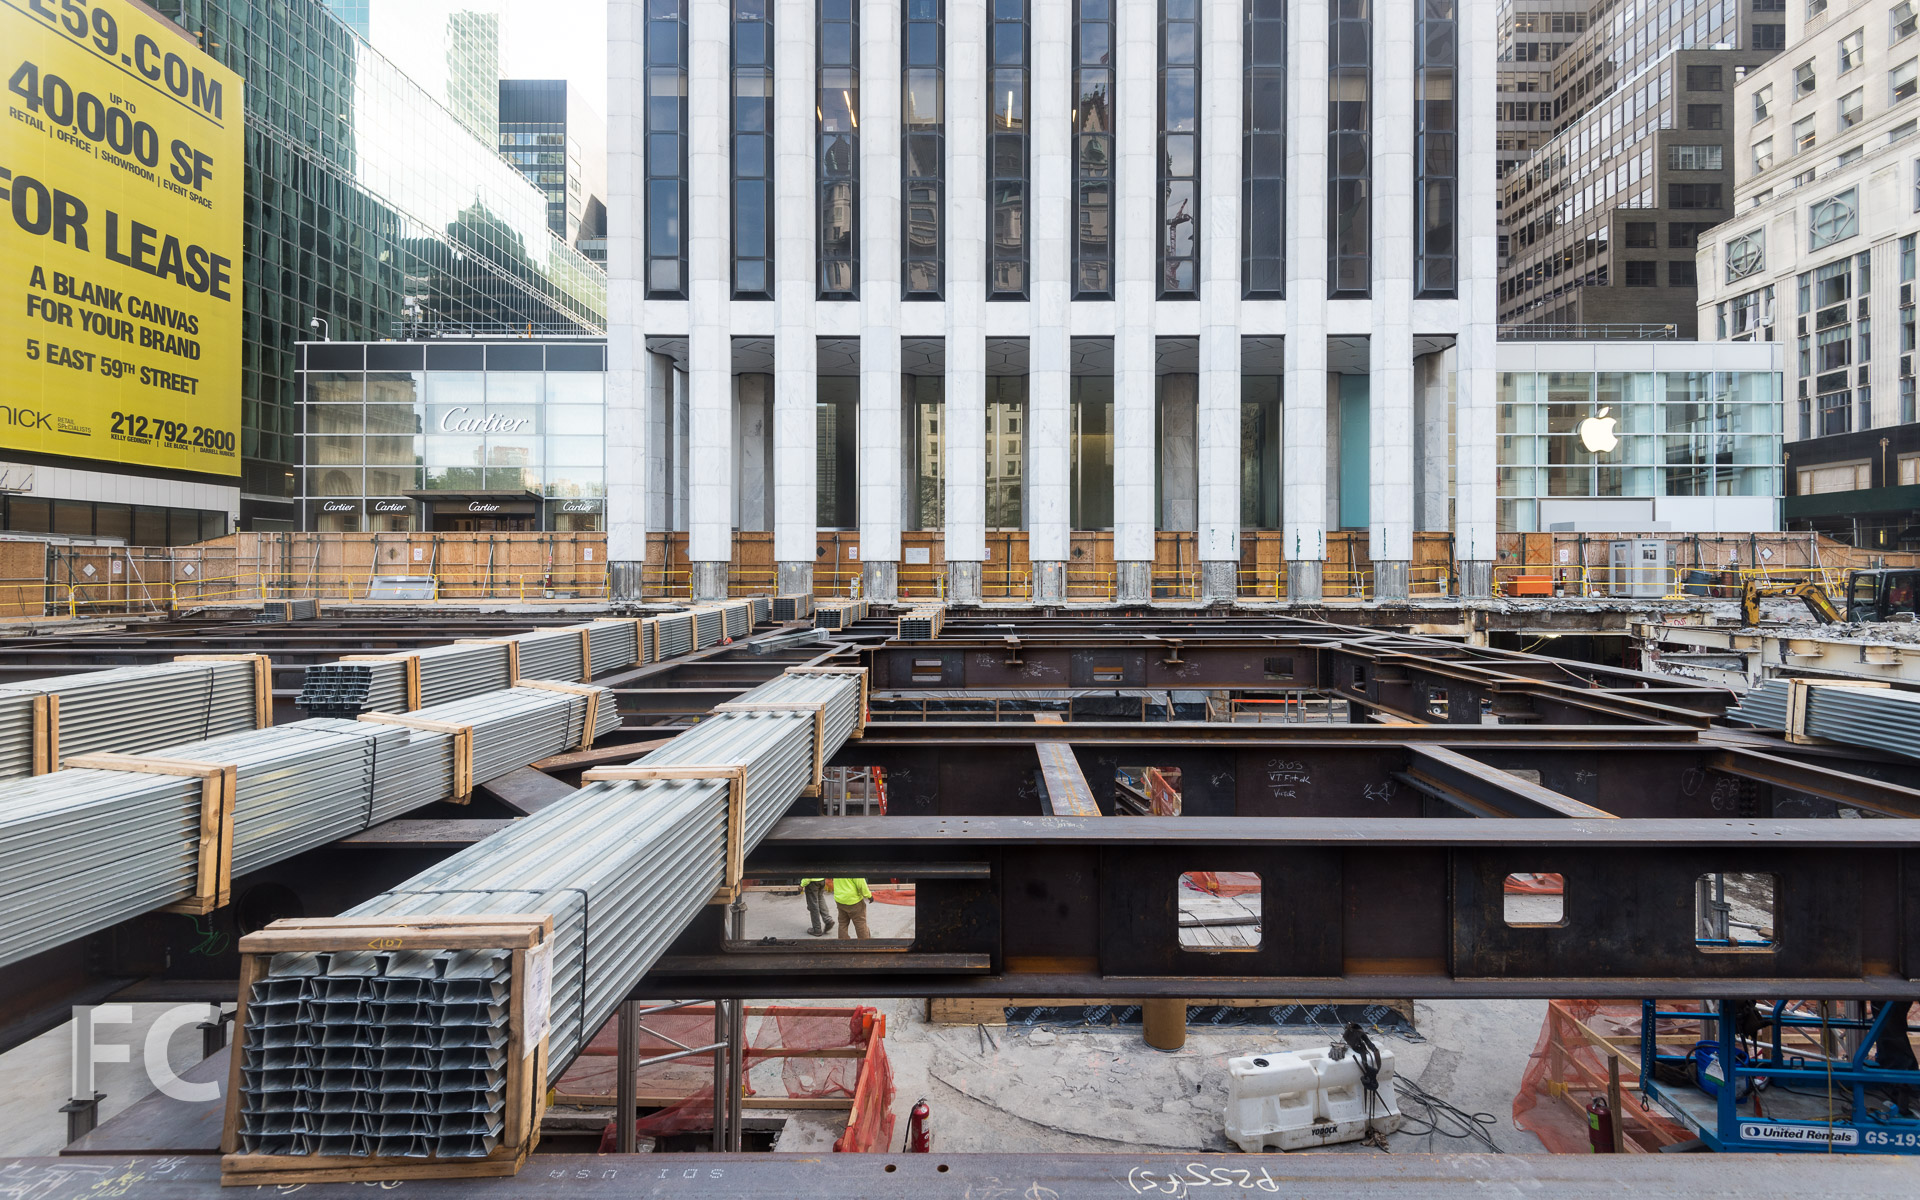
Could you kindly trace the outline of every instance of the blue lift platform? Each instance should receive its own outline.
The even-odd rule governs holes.
[[[1706,1003],[1696,1010],[1661,1009],[1655,1000],[1642,1001],[1640,1081],[1643,1095],[1693,1131],[1708,1148],[1719,1152],[1792,1152],[1920,1155],[1920,1118],[1901,1115],[1895,1099],[1904,1100],[1909,1111],[1920,1111],[1920,1071],[1909,1066],[1882,1067],[1875,1051],[1893,1014],[1906,1012],[1906,1005],[1879,1005],[1868,1018],[1838,1016],[1780,1001],[1758,1007],[1764,1031],[1750,1043],[1740,1037],[1731,1002]],[[1684,1054],[1662,1052],[1657,1033],[1662,1020],[1698,1020],[1709,1033]],[[1782,1046],[1788,1030],[1802,1031],[1814,1038],[1805,1050]],[[1820,1053],[1819,1046],[1835,1047],[1832,1053]],[[1676,1072],[1689,1082],[1674,1082]]]

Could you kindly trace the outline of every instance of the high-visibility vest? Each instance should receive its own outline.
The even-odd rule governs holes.
[[[872,894],[864,879],[856,878],[835,878],[834,883],[834,892],[836,903],[843,905],[853,905],[871,898]]]

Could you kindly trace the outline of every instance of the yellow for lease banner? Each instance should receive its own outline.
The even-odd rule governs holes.
[[[242,81],[171,25],[122,0],[0,0],[0,72],[4,72],[6,116],[0,131],[0,448],[225,475],[239,475],[244,164]]]

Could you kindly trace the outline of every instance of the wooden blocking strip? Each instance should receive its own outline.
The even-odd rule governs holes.
[[[449,797],[450,803],[469,804],[474,784],[472,762],[473,727],[452,722],[415,717],[408,714],[363,713],[357,719],[364,722],[389,724],[429,731],[448,733],[451,737],[454,751],[453,794]]]
[[[295,1187],[309,1183],[507,1176],[516,1174],[538,1142],[547,1099],[548,1028],[551,1020],[552,918],[545,913],[375,918],[310,918],[281,920],[240,939],[241,970],[222,1141],[222,1185]],[[494,1152],[480,1159],[259,1155],[238,1152],[248,1008],[252,985],[268,973],[272,956],[281,953],[468,950],[504,950],[511,955],[503,1129]]]
[[[811,797],[818,796],[823,782],[825,750],[824,741],[825,701],[807,702],[803,701],[770,702],[734,701],[715,705],[710,711],[717,712],[786,711],[810,713],[813,717],[814,747],[811,782],[801,795]]]
[[[1098,817],[1102,815],[1069,743],[1064,741],[1037,741],[1034,745],[1049,798],[1052,816]]]
[[[204,654],[178,655],[173,658],[174,662],[215,661],[233,661],[250,662],[254,665],[255,686],[256,728],[269,728],[272,724],[272,687],[271,664],[269,656],[262,653],[238,653],[234,654]]]
[[[456,639],[455,645],[501,645],[507,647],[508,659],[508,687],[518,686],[520,677],[520,641],[513,639],[495,639],[474,638],[470,639]]]
[[[855,675],[859,676],[860,696],[856,726],[848,737],[856,739],[863,737],[865,726],[868,720],[869,680],[868,668],[861,667],[810,666],[793,666],[786,669],[785,674],[812,675]]]
[[[75,756],[64,765],[69,769],[94,769],[201,778],[202,798],[194,894],[164,907],[163,911],[202,915],[231,902],[233,807],[237,784],[235,765],[112,753]]]
[[[581,739],[573,749],[579,750],[591,749],[594,741],[598,707],[602,688],[592,684],[542,680],[520,680],[516,686],[586,696],[586,714]]]
[[[59,737],[59,720],[60,698],[56,692],[34,696],[32,708],[33,732],[32,773],[37,775],[50,773],[60,768]]]
[[[668,766],[635,765],[591,769],[582,773],[582,785],[602,781],[710,780],[728,782],[727,842],[722,886],[712,902],[731,902],[739,893],[744,861],[744,793],[747,769],[741,764]]]
[[[392,654],[342,656],[338,661],[344,662],[365,661],[402,661],[405,665],[405,682],[407,711],[413,711],[421,708],[420,662],[417,652],[401,652]]]

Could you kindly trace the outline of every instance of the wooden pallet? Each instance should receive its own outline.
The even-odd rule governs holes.
[[[538,914],[416,917],[283,919],[240,939],[241,970],[222,1144],[222,1186],[269,1186],[288,1189],[315,1183],[512,1176],[537,1144],[547,1101],[546,1083],[552,932],[552,917]],[[253,984],[266,974],[272,955],[289,952],[492,949],[512,952],[504,1121],[499,1145],[486,1158],[456,1159],[245,1154],[238,1151],[247,1006]]]

